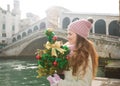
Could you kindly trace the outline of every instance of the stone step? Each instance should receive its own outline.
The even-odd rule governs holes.
[[[120,79],[106,78],[101,77],[97,77],[93,80],[92,85],[93,86],[120,86]]]

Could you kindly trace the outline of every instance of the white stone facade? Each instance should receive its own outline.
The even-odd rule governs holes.
[[[20,27],[19,29],[20,25],[20,15],[21,11],[20,13],[19,1],[18,0],[14,0],[14,6],[12,7],[14,7],[11,13],[10,8],[10,7],[8,4],[7,9],[8,10],[5,10],[0,7],[0,44],[7,44],[8,39],[12,37],[15,33],[19,32]]]

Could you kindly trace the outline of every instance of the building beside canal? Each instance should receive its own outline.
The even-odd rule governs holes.
[[[10,6],[11,5],[7,5],[7,10],[5,10],[0,7],[0,49],[8,44],[8,40],[17,33],[23,30],[29,26],[36,22],[40,19],[38,16],[31,13],[27,13],[26,16],[28,18],[24,19],[21,19],[21,15],[20,4],[19,0],[12,0],[14,1],[13,4],[13,8],[11,11]]]
[[[19,1],[18,0],[14,0],[14,5],[12,11],[10,11],[10,5],[7,5],[7,10],[5,10],[0,7],[0,44],[3,45],[7,44],[7,40],[12,37],[15,33],[19,32],[20,26],[19,27],[21,13],[20,8]],[[0,47],[2,47],[1,45]]]

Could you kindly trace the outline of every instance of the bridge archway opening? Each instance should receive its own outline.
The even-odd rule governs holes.
[[[35,26],[33,30],[33,31],[37,31],[38,30],[38,26]]]
[[[44,23],[43,21],[40,25],[40,29],[45,29],[46,27],[45,21]]]
[[[14,37],[12,40],[12,42],[16,42],[16,38]]]
[[[23,32],[22,34],[22,38],[26,37],[26,32]]]
[[[17,38],[17,40],[20,40],[21,39],[21,35],[18,35]]]
[[[112,21],[109,25],[109,35],[118,36],[120,37],[120,25],[119,25],[117,20]]]
[[[104,20],[103,19],[99,19],[99,20],[95,22],[95,33],[101,34],[105,34],[106,36],[106,24]]]
[[[79,20],[79,18],[75,18],[71,21],[73,22]]]
[[[70,20],[69,17],[66,17],[63,19],[62,26],[63,29],[67,29],[68,25],[70,24]]]
[[[28,35],[32,33],[32,30],[30,28],[28,31]]]

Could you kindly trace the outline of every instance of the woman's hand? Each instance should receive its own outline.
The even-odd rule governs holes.
[[[50,83],[50,86],[56,86],[59,82],[61,79],[59,76],[60,75],[54,74],[54,76],[48,76],[47,79]]]

